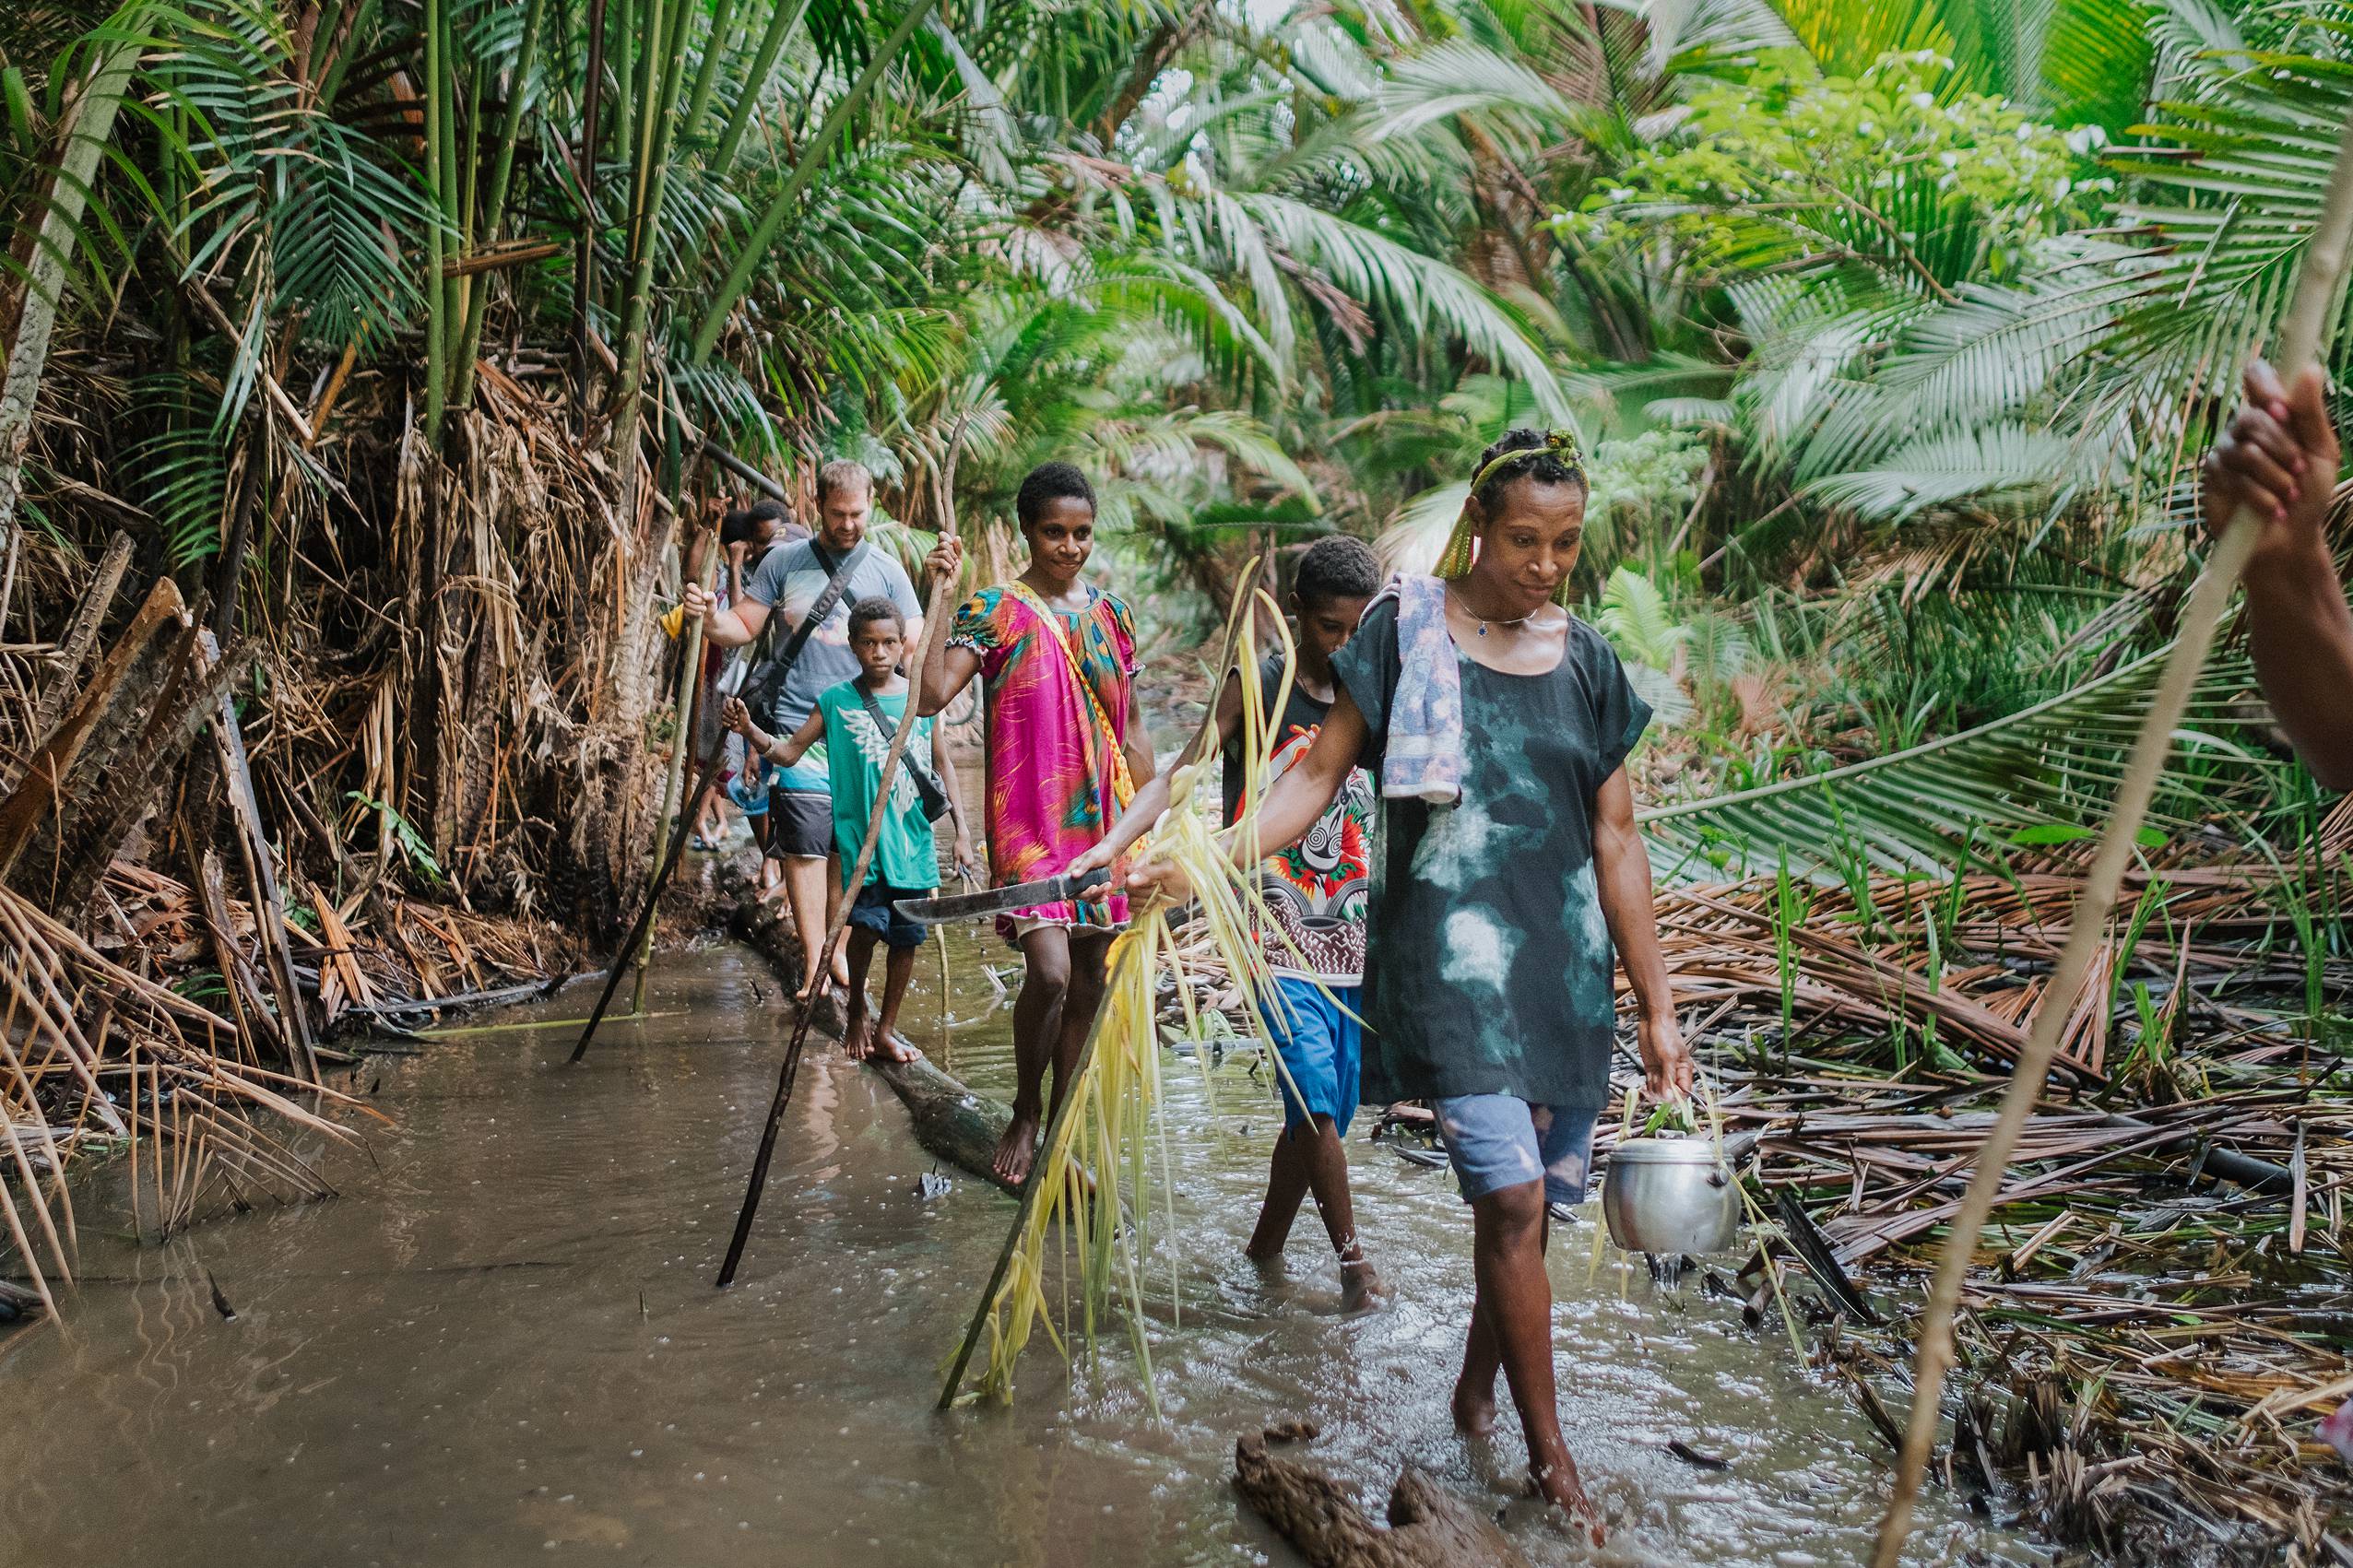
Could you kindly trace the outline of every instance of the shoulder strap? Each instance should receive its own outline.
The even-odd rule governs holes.
[[[901,764],[907,768],[928,818],[935,820],[948,809],[944,788],[928,764],[916,756],[910,736],[910,745],[902,752]],[[860,678],[851,683],[869,720],[887,743],[896,728]],[[908,696],[911,701],[915,694],[911,687]]]
[[[780,657],[787,666],[795,659],[816,629],[825,622],[845,595],[850,572],[862,560],[869,546],[863,540],[836,565],[820,542],[812,537],[809,543],[813,556],[830,573],[824,587],[786,644]]]
[[[1131,801],[1136,790],[1123,751],[1117,740],[1117,731],[1080,664],[1077,653],[1062,631],[1059,619],[1029,586],[1016,580],[1007,584],[1007,592],[1041,621],[1046,637],[1061,650],[1067,669],[1099,727],[1102,740],[1109,746],[1115,800],[1122,809]],[[1088,737],[1090,751],[1094,748],[1095,731],[1091,727]]]
[[[846,590],[848,576],[869,548],[864,540],[836,565],[821,544],[813,536],[808,542],[818,563],[830,572],[829,581],[804,618],[772,657],[759,662],[740,694],[755,714],[774,706],[796,661],[815,630],[828,619]],[[768,645],[773,640],[778,619],[772,613],[763,626],[761,645]]]

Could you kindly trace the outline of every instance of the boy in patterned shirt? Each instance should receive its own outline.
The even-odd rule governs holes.
[[[1280,1257],[1304,1197],[1311,1191],[1340,1263],[1344,1308],[1353,1311],[1378,1305],[1387,1293],[1355,1234],[1343,1139],[1358,1101],[1361,1052],[1361,991],[1365,961],[1374,785],[1360,767],[1300,843],[1262,862],[1258,884],[1276,927],[1262,936],[1274,986],[1258,1001],[1282,1061],[1285,1126],[1273,1150],[1268,1190],[1247,1255],[1264,1264]],[[1292,690],[1281,714],[1271,712],[1283,675],[1283,651],[1276,648],[1254,673],[1271,730],[1273,777],[1306,753],[1335,697],[1332,655],[1348,641],[1381,584],[1378,561],[1362,540],[1336,535],[1318,540],[1301,557],[1289,602],[1295,628]],[[1225,757],[1225,819],[1232,822],[1242,806],[1243,670],[1230,670],[1204,727],[1213,729]],[[1073,866],[1074,872],[1109,864],[1166,808],[1169,785],[1165,778],[1144,787],[1101,845]]]

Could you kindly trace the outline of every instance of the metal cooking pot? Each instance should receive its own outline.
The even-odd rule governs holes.
[[[1734,1176],[1720,1160],[1714,1141],[1704,1138],[1679,1139],[1637,1138],[1621,1141],[1609,1153],[1602,1192],[1603,1212],[1612,1241],[1623,1250],[1661,1255],[1717,1253],[1730,1249],[1736,1240],[1741,1209]]]

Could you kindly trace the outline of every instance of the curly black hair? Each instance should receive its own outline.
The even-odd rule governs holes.
[[[1482,453],[1476,471],[1484,476],[1474,493],[1483,509],[1492,514],[1509,484],[1525,477],[1547,484],[1571,483],[1582,493],[1590,493],[1588,479],[1580,465],[1567,460],[1549,444],[1543,432],[1525,428],[1513,429]],[[1526,456],[1506,460],[1508,454],[1524,451]]]
[[[1023,478],[1016,497],[1016,513],[1022,527],[1035,526],[1050,503],[1058,500],[1074,500],[1083,501],[1091,511],[1096,506],[1096,497],[1090,482],[1080,469],[1068,462],[1053,461],[1037,466]]]
[[[900,635],[904,636],[906,629],[905,617],[899,605],[885,595],[872,595],[857,601],[850,609],[847,624],[847,634],[853,638],[867,626],[884,621],[892,623]]]
[[[1378,561],[1370,547],[1355,536],[1334,534],[1316,540],[1301,556],[1292,587],[1302,606],[1325,606],[1337,599],[1370,597],[1378,592],[1382,582]]]

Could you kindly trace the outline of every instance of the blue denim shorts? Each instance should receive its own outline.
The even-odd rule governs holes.
[[[1437,1099],[1433,1103],[1440,1137],[1448,1150],[1464,1202],[1543,1179],[1547,1202],[1573,1204],[1583,1200],[1590,1172],[1592,1137],[1599,1112],[1597,1108],[1533,1104],[1508,1094],[1490,1093]]]
[[[1278,1078],[1284,1104],[1286,1131],[1303,1125],[1317,1114],[1330,1116],[1340,1136],[1346,1137],[1358,1102],[1362,1052],[1361,986],[1330,985],[1329,996],[1312,981],[1278,974],[1259,1007],[1285,1070]]]

